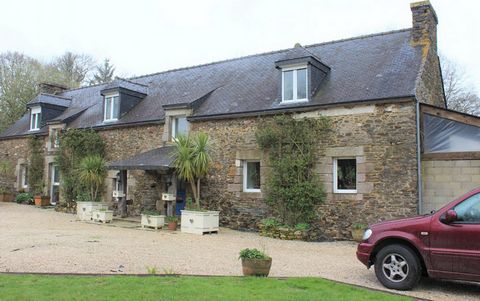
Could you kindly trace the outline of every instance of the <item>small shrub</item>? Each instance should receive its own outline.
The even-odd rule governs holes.
[[[21,193],[16,196],[16,202],[20,204],[22,203],[31,204],[33,203],[33,199],[34,199],[32,194],[28,193]]]
[[[147,266],[146,269],[147,267],[147,273],[151,275],[155,275],[157,274],[157,270],[155,266],[151,267]]]
[[[265,253],[255,248],[251,249],[248,248],[240,250],[239,259],[269,259],[270,257]]]
[[[263,219],[262,222],[265,228],[268,229],[273,229],[277,228],[281,226],[281,223],[277,220],[274,218],[265,218],[267,219]]]
[[[157,210],[146,210],[142,211],[142,214],[147,215],[156,216],[161,215],[161,212]]]
[[[165,219],[167,223],[174,222],[178,222],[178,217],[174,216],[167,216]]]
[[[295,225],[295,230],[297,230],[304,231],[309,229],[310,227],[311,226],[307,223],[299,223]]]
[[[168,275],[177,275],[177,272],[171,267],[166,267],[168,268],[163,268],[163,274]]]
[[[78,194],[76,198],[76,202],[90,202],[90,197],[88,193],[84,192],[79,194]]]
[[[361,223],[355,223],[353,224],[352,224],[351,228],[355,230],[363,230],[367,228],[368,226],[368,225]]]

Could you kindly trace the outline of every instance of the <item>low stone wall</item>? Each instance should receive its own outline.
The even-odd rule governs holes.
[[[262,223],[258,223],[259,234],[262,236],[274,238],[284,240],[291,240],[314,241],[326,241],[331,240],[326,236],[325,236],[321,230],[317,228],[317,229],[313,228],[306,230],[300,230],[283,226],[277,227],[267,227]]]

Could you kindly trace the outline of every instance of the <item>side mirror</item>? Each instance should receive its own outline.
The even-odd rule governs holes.
[[[457,220],[457,214],[455,210],[448,210],[445,215],[445,223],[449,224]]]

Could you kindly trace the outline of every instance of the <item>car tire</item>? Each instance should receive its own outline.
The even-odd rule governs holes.
[[[398,244],[388,245],[384,247],[377,253],[375,261],[375,273],[378,280],[387,288],[399,290],[411,290],[419,281],[422,274],[422,269],[420,260],[415,252],[410,248],[406,246]]]

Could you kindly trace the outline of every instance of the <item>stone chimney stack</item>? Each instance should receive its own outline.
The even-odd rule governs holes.
[[[60,94],[68,89],[67,87],[59,84],[53,83],[43,82],[39,84],[39,89],[41,93],[53,94],[54,95]]]
[[[438,20],[437,16],[433,7],[430,3],[430,1],[422,1],[416,2],[410,4],[411,9],[412,13],[412,44],[419,44],[431,46],[436,52],[437,42],[437,28]]]

